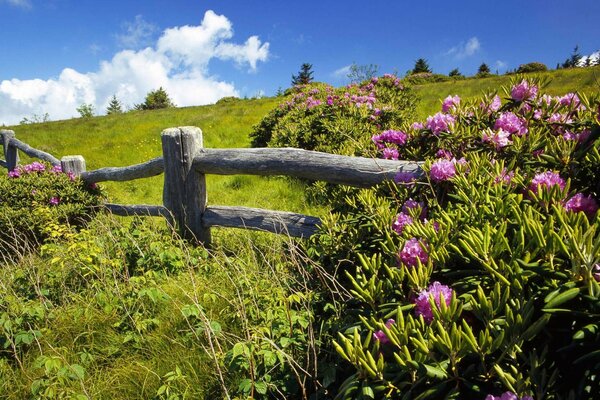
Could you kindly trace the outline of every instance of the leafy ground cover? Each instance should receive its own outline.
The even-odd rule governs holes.
[[[425,160],[426,179],[417,183],[408,175],[371,190],[330,192],[343,211],[324,215],[323,229],[307,243],[267,234],[217,229],[212,250],[188,246],[159,221],[145,218],[126,224],[105,215],[94,218],[86,227],[51,223],[39,250],[23,248],[0,267],[0,397],[31,398],[337,398],[592,399],[598,391],[600,287],[600,224],[597,211],[600,171],[598,101],[563,93],[558,97],[546,96],[542,80],[517,80],[495,94],[471,100],[455,96],[441,98],[425,119],[399,118],[389,125],[372,125],[358,152],[389,158]],[[182,118],[172,125],[166,114],[128,114],[131,123],[153,125],[133,142],[156,136],[157,156],[159,130],[174,125],[200,125],[208,138],[219,136],[190,119],[194,109],[182,109]],[[234,120],[242,116],[255,125],[261,117],[243,109],[249,103],[233,101],[195,109],[204,121]],[[288,201],[295,204],[291,209],[302,212],[304,183],[266,179],[279,186],[266,203],[272,209]],[[242,177],[228,182],[240,197],[247,189],[250,204],[233,195],[231,204],[250,205],[261,185]],[[120,193],[124,202],[160,202],[159,197],[147,200],[141,186],[136,193],[127,188]],[[120,154],[124,165],[139,161],[126,158],[127,151],[114,145],[103,157]],[[22,139],[60,156],[62,149],[43,147],[41,137],[26,138]],[[247,147],[251,138],[235,139],[235,128],[228,139]],[[257,101],[265,111],[277,105],[276,100]],[[29,126],[25,135],[37,136],[42,127]],[[294,118],[315,119],[308,112],[295,114]],[[336,111],[353,118],[354,109]],[[359,107],[345,102],[335,107]],[[216,109],[228,116],[210,115]]]

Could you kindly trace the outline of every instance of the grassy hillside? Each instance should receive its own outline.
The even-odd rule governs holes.
[[[249,147],[249,134],[252,128],[279,100],[275,98],[254,100],[239,100],[213,105],[137,112],[86,119],[75,119],[12,127],[18,138],[37,148],[44,150],[58,157],[79,154],[85,157],[88,170],[111,166],[124,166],[142,162],[161,155],[160,135],[163,129],[178,126],[199,126],[204,133],[204,146],[212,148]],[[219,205],[238,205],[312,213],[318,212],[305,204],[299,184],[282,179],[247,176],[211,176],[207,178],[209,203]],[[162,204],[162,175],[148,179],[117,183],[111,182],[103,183],[112,201],[126,203]]]
[[[476,97],[483,92],[497,91],[502,86],[508,86],[514,76],[494,76],[486,78],[476,78],[418,85],[414,86],[414,89],[421,100],[417,108],[417,118],[422,119],[439,111],[441,107],[441,100],[450,95],[458,95],[464,100]],[[550,81],[544,91],[552,95],[561,95],[571,92],[577,92],[581,94],[590,95],[600,93],[600,66],[589,68],[565,69],[535,74],[533,76],[547,77]]]

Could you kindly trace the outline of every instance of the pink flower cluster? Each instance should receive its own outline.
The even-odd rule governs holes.
[[[439,135],[440,132],[450,132],[453,128],[456,120],[454,116],[440,112],[432,116],[429,116],[426,121],[425,126],[428,129],[435,135]]]
[[[599,208],[597,201],[591,196],[586,196],[582,193],[577,193],[572,197],[565,203],[564,207],[567,211],[574,212],[584,212],[589,218],[593,218]]]
[[[372,136],[372,140],[380,150],[386,147],[385,143],[390,143],[395,144],[399,146],[406,144],[407,140],[407,134],[401,131],[393,130],[385,130],[381,134]]]
[[[520,102],[534,99],[537,95],[538,91],[538,87],[534,85],[530,85],[528,81],[522,80],[520,83],[512,87],[511,92],[511,98],[516,101]]]
[[[403,212],[397,214],[396,219],[392,225],[392,229],[398,234],[402,234],[404,227],[413,223],[413,220],[411,216]]]
[[[409,198],[403,205],[401,212],[397,214],[396,219],[392,225],[392,229],[399,234],[402,234],[404,227],[413,223],[413,219],[411,215],[411,210],[418,210],[419,215],[418,218],[424,222],[427,212],[426,208],[422,202],[418,202]]]
[[[451,299],[453,295],[453,292],[451,288],[436,281],[435,281],[427,289],[420,291],[415,301],[415,313],[417,317],[421,315],[428,324],[433,320],[433,311],[431,305],[430,300],[432,297],[436,305],[439,308],[441,304],[442,295],[446,306],[450,305]]]
[[[510,184],[515,174],[513,170],[509,172],[506,168],[503,168],[499,176],[495,176],[494,183],[497,184],[501,183]]]
[[[309,96],[306,100],[306,105],[307,109],[311,109],[323,103],[322,102],[322,101],[318,99],[315,99],[311,96]]]
[[[493,112],[495,112],[499,110],[501,106],[501,100],[499,96],[495,95],[490,103],[491,104],[485,104],[483,101],[480,105],[480,108],[489,114]]]
[[[524,396],[520,398],[514,393],[509,391],[506,392],[499,396],[494,396],[490,394],[488,394],[485,398],[485,400],[533,400],[533,396]]]
[[[494,125],[494,130],[502,130],[507,132],[511,134],[515,134],[519,136],[525,135],[528,132],[527,123],[524,119],[511,112],[506,112],[500,114]]]
[[[446,98],[445,98],[442,104],[442,112],[444,113],[448,113],[448,112],[456,109],[459,105],[461,100],[459,96],[458,95],[452,96],[450,95]]]
[[[482,137],[482,142],[487,143],[493,144],[496,150],[499,150],[508,145],[513,143],[510,139],[511,133],[503,130],[504,129],[500,129],[494,132],[490,130],[483,132]]]
[[[543,190],[550,190],[554,186],[558,186],[563,191],[565,187],[565,181],[561,178],[559,174],[551,171],[547,171],[535,175],[530,184],[529,189],[536,194],[538,194]]]
[[[373,333],[373,339],[377,341],[381,344],[386,344],[390,342],[389,338],[387,336],[383,330],[379,330]],[[396,324],[394,319],[388,319],[385,324],[386,328],[390,329],[392,325]]]
[[[398,257],[400,262],[410,267],[416,267],[419,261],[423,264],[427,263],[429,258],[428,254],[426,250],[427,246],[419,240],[415,238],[413,238],[405,242],[403,249],[399,252]]]
[[[435,182],[440,182],[449,180],[455,176],[456,172],[455,161],[446,159],[439,159],[431,165],[430,171],[430,175],[431,179]]]

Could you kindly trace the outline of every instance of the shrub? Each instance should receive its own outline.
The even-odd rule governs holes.
[[[76,109],[78,113],[79,113],[81,118],[90,118],[94,116],[94,108],[93,104],[85,104],[85,103],[81,105]]]
[[[447,76],[440,74],[436,74],[428,72],[424,72],[422,73],[416,73],[406,76],[403,80],[403,82],[406,82],[412,85],[418,85],[423,84],[440,82],[444,82],[452,80],[449,76]]]
[[[27,244],[40,243],[52,233],[48,228],[58,224],[66,224],[72,226],[80,226],[89,219],[93,211],[93,207],[100,204],[101,198],[99,189],[94,185],[89,187],[80,179],[68,174],[62,173],[60,167],[53,167],[44,163],[34,162],[30,164],[19,166],[7,175],[0,177],[0,250],[10,253]]]
[[[538,62],[530,62],[532,63],[522,64],[520,65],[516,72],[520,73],[541,72],[549,70],[545,64]]]
[[[240,100],[238,97],[232,96],[225,96],[227,97],[223,97],[216,102],[216,104],[221,104],[232,103],[236,102]]]
[[[338,354],[354,369],[340,385],[339,398],[444,398],[483,399],[501,395],[539,399],[592,399],[597,395],[600,336],[596,317],[600,309],[600,219],[598,215],[600,164],[599,100],[587,101],[572,93],[557,98],[541,94],[541,81],[516,80],[503,101],[494,93],[466,105],[452,95],[443,102],[443,111],[423,122],[402,126],[403,141],[391,136],[373,140],[381,155],[393,148],[400,159],[425,160],[426,181],[416,183],[411,177],[399,175],[393,190],[370,189],[348,199],[356,212],[332,216],[324,221],[320,234],[312,240],[311,254],[334,271],[343,274],[354,298],[345,304],[345,326],[335,344]]]

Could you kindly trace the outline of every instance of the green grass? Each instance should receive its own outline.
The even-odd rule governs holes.
[[[506,75],[502,76],[493,76],[486,78],[473,78],[444,82],[416,85],[413,88],[421,100],[417,108],[417,118],[421,120],[441,110],[441,100],[450,95],[459,95],[463,101],[479,96],[483,93],[500,91],[501,86],[508,86],[515,75]],[[524,76],[548,77],[550,81],[544,92],[553,95],[563,95],[569,92],[577,92],[588,96],[600,93],[600,66],[587,68],[565,69],[525,75]],[[504,93],[498,93],[502,97]]]
[[[87,119],[80,118],[46,123],[11,127],[19,139],[35,147],[48,152],[59,158],[66,155],[81,155],[85,157],[88,170],[112,166],[125,166],[143,162],[162,154],[160,135],[165,128],[181,126],[196,126],[202,128],[204,146],[210,148],[225,148],[250,147],[249,134],[253,126],[271,109],[277,105],[280,99],[273,98],[240,100],[215,105],[134,112],[118,115],[104,116]],[[220,205],[235,205],[283,210],[313,214],[319,214],[320,208],[306,204],[301,185],[281,178],[268,178],[253,176],[221,176],[209,175],[207,179],[209,204]],[[162,204],[163,175],[151,178],[126,182],[106,182],[101,185],[106,188],[111,201],[126,204]]]

